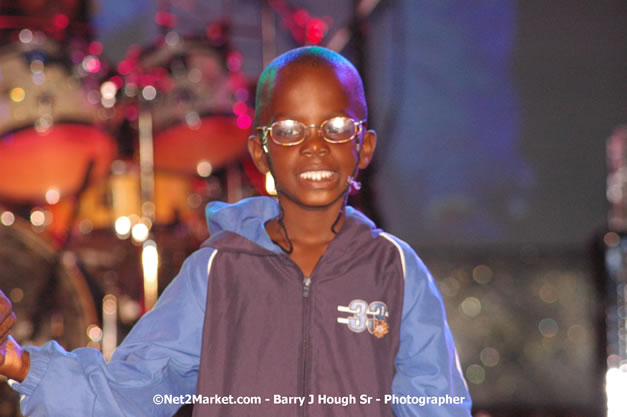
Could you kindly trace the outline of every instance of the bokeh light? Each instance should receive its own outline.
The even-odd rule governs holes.
[[[549,338],[554,337],[558,334],[559,330],[558,323],[554,319],[550,318],[545,318],[540,321],[538,325],[538,329],[543,336]]]
[[[14,214],[12,212],[8,211],[4,211],[0,216],[0,223],[5,226],[11,226],[14,224],[15,218]]]
[[[19,87],[14,87],[16,88],[11,89],[9,96],[12,101],[18,103],[23,101],[25,97],[25,90]]]
[[[482,284],[487,284],[493,279],[493,274],[492,270],[489,266],[485,265],[479,265],[473,268],[472,274],[473,278],[477,283]]]
[[[475,297],[468,297],[463,300],[460,306],[461,311],[467,316],[473,318],[477,316],[481,313],[482,308],[480,300]]]
[[[485,369],[481,365],[475,364],[471,364],[466,370],[466,379],[470,382],[474,384],[481,384],[485,381],[486,375]]]
[[[206,160],[202,160],[200,161],[199,161],[196,168],[197,174],[201,177],[206,178],[210,176],[212,172],[213,168],[210,162]]]

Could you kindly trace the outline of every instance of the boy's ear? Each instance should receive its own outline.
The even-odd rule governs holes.
[[[359,169],[363,169],[367,168],[372,159],[373,154],[376,147],[377,136],[375,130],[367,130],[364,134],[362,141],[360,152]]]
[[[254,134],[249,137],[248,144],[248,150],[251,157],[256,167],[262,174],[266,174],[269,170],[268,162],[260,139],[258,135]]]

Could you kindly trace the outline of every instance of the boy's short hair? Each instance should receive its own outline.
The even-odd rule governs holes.
[[[275,81],[279,75],[280,71],[288,66],[297,65],[302,65],[316,67],[326,67],[334,70],[343,85],[348,86],[350,90],[356,97],[356,101],[362,106],[363,114],[363,119],[367,119],[367,108],[363,83],[362,79],[354,65],[347,59],[338,53],[329,49],[317,46],[310,46],[306,47],[302,47],[291,50],[275,58],[264,70],[260,76],[257,85],[256,93],[255,116],[255,126],[259,126],[260,120],[260,116],[271,99]]]

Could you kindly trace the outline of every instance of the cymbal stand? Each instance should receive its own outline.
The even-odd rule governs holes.
[[[140,185],[142,206],[141,207],[142,221],[150,231],[155,218],[154,187],[154,149],[152,129],[152,113],[150,108],[144,104],[140,109],[138,124],[139,132]],[[144,310],[148,311],[153,307],[156,302],[158,294],[158,281],[157,277],[158,263],[158,255],[156,242],[152,240],[146,240],[143,244],[142,257],[144,297]]]

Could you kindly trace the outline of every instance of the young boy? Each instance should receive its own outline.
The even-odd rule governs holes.
[[[470,399],[456,360],[456,353],[436,286],[422,263],[405,243],[380,231],[364,215],[346,205],[346,198],[359,169],[367,168],[377,143],[375,132],[366,128],[367,113],[362,82],[355,68],[342,56],[323,48],[309,47],[293,50],[275,59],[262,74],[257,88],[256,133],[249,142],[249,151],[261,173],[272,172],[278,191],[278,203],[269,198],[251,198],[232,205],[213,203],[206,208],[211,238],[188,258],[153,310],[143,317],[116,351],[108,365],[97,350],[82,348],[68,354],[53,341],[41,348],[27,347],[25,352],[11,339],[5,342],[6,360],[0,371],[16,381],[12,386],[24,396],[21,405],[25,416],[171,416],[182,403],[170,395],[199,394],[181,399],[204,403],[195,405],[194,416],[380,416],[470,416]],[[5,308],[0,320],[8,316],[10,309]]]

